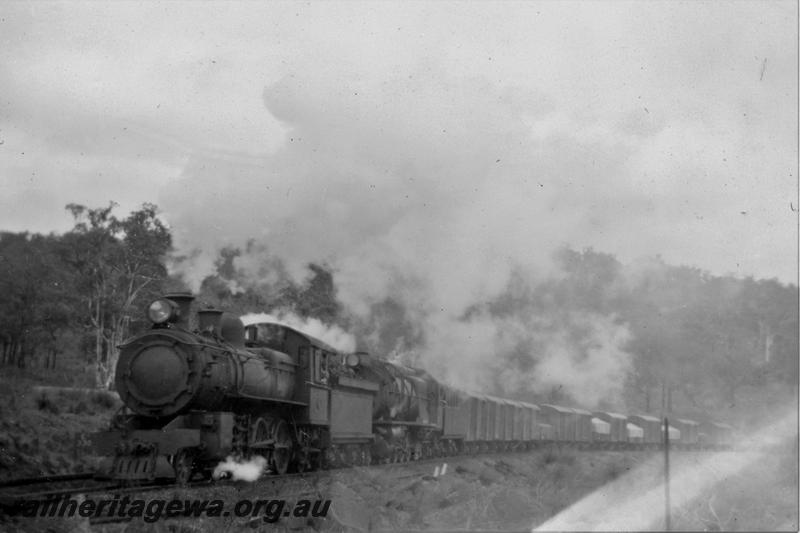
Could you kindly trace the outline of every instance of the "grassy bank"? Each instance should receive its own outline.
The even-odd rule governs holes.
[[[113,414],[121,404],[116,395],[103,391],[72,387],[42,386],[40,380],[23,372],[17,371],[0,377],[0,479],[6,479],[38,475],[86,471],[94,463],[88,438],[89,434],[107,427]]]

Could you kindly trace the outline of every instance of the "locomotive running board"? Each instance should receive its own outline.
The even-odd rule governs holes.
[[[227,394],[226,396],[230,398],[238,399],[243,398],[250,400],[255,400],[263,402],[271,402],[285,404],[289,404],[298,406],[303,407],[308,407],[308,403],[282,399],[278,398],[262,397],[251,395],[237,391],[235,394]]]

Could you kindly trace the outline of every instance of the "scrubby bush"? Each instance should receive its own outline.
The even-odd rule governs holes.
[[[118,401],[114,394],[107,391],[96,391],[91,394],[91,402],[95,405],[103,409],[110,409],[114,408],[118,405]]]
[[[49,395],[45,393],[41,393],[36,396],[35,400],[37,408],[42,411],[46,411],[56,415],[60,414],[60,408],[57,402],[51,399]]]
[[[559,455],[559,461],[563,464],[571,466],[576,464],[577,459],[575,451],[568,451]]]
[[[62,388],[43,387],[34,389],[33,402],[39,410],[57,414],[66,413],[96,415],[115,409],[121,404],[115,393],[107,391],[81,388]]]
[[[551,464],[555,462],[559,459],[559,453],[553,448],[548,448],[541,457],[540,461],[542,465],[547,465]]]
[[[75,414],[84,414],[89,412],[89,407],[83,400],[79,401],[75,404],[74,405],[70,411],[71,412]]]
[[[607,464],[604,474],[605,482],[610,482],[616,479],[626,471],[629,470],[623,465],[617,462],[611,462]]]

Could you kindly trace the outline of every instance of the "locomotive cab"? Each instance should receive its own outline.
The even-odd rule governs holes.
[[[331,465],[346,464],[367,464],[371,462],[373,435],[371,416],[377,384],[367,380],[357,378],[347,365],[345,356],[326,343],[283,324],[261,322],[247,325],[245,337],[247,347],[267,347],[289,355],[296,362],[297,370],[295,377],[295,400],[305,406],[294,413],[296,422],[302,429],[301,438],[308,438],[308,444],[300,444],[314,454],[322,448],[323,462]]]

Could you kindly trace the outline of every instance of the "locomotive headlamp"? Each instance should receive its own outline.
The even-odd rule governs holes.
[[[174,321],[178,316],[178,312],[177,305],[167,299],[159,299],[152,302],[148,308],[147,314],[149,319],[155,324],[163,324],[169,321]]]
[[[350,353],[345,356],[345,364],[349,367],[354,368],[360,364],[360,356],[356,353]]]

